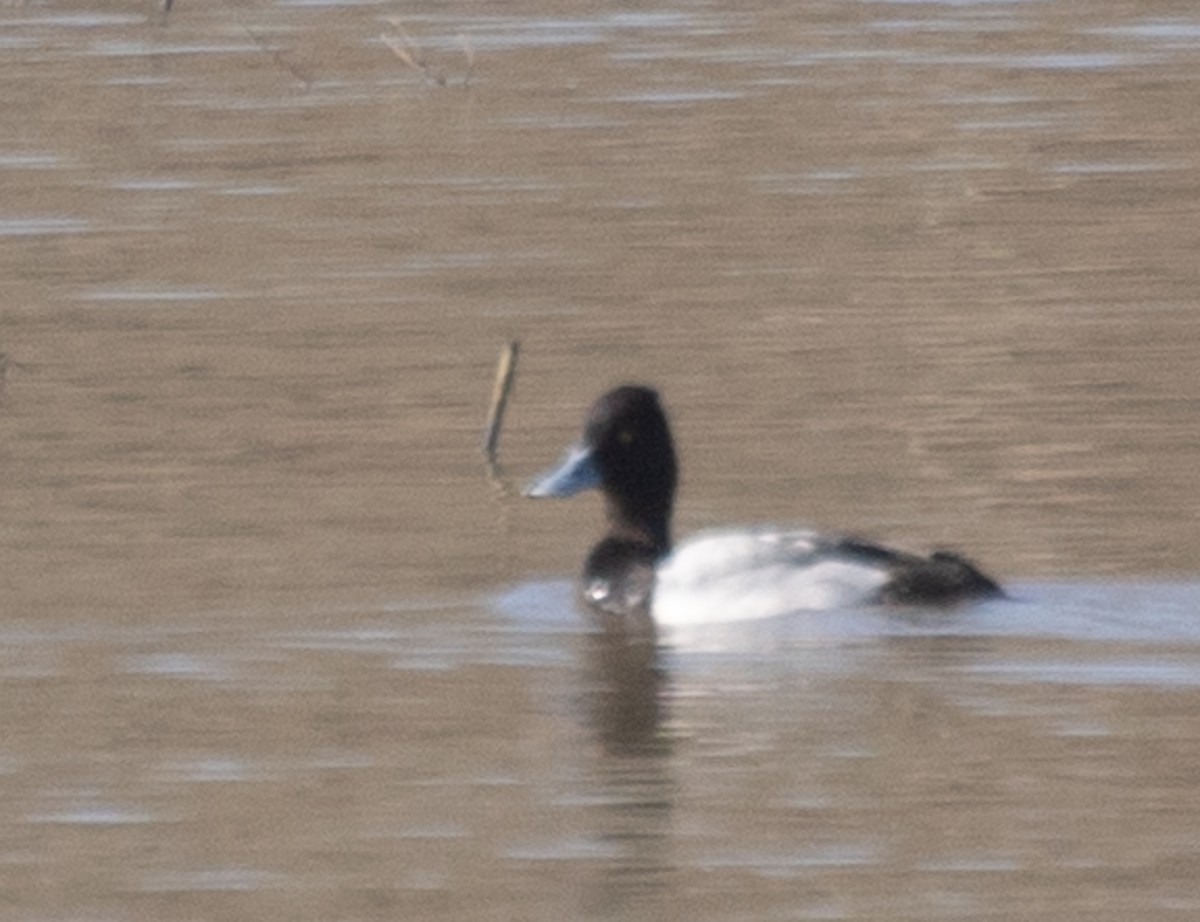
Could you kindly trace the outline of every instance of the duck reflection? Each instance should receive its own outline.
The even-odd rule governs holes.
[[[597,756],[586,782],[591,789],[596,837],[611,847],[612,856],[587,894],[588,910],[603,914],[621,912],[662,890],[672,866],[670,857],[671,823],[677,786],[671,770],[672,743],[668,715],[670,680],[652,630],[605,629],[582,637],[584,664],[580,715],[597,745]]]
[[[586,668],[583,692],[586,718],[602,749],[612,756],[651,757],[668,755],[669,741],[663,730],[667,676],[660,662],[660,652],[652,633],[605,630],[584,637]]]

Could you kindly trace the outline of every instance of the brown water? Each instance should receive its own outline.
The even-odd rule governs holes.
[[[577,4],[176,0],[169,15],[146,2],[14,0],[0,5],[0,348],[9,356],[0,411],[2,610],[0,643],[0,919],[134,919],[1195,919],[1200,912],[1200,382],[1200,12],[1181,0],[721,3],[595,7]],[[484,478],[477,446],[497,351],[512,336],[525,347],[502,454],[518,479],[556,456],[595,393],[621,379],[654,381],[673,410],[685,466],[679,530],[762,520],[835,526],[899,542],[959,546],[1011,583],[1023,602],[940,616],[821,615],[679,640],[667,649],[612,645],[589,633],[567,584],[599,525],[597,503],[527,504],[500,494]]]

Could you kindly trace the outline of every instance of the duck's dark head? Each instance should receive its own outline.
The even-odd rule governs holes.
[[[599,488],[605,497],[611,528],[610,537],[642,544],[656,554],[664,554],[670,546],[670,521],[678,475],[676,456],[667,420],[656,392],[649,387],[626,385],[610,390],[597,400],[586,416],[582,439],[572,446],[557,466],[537,478],[526,490],[527,497],[567,497],[590,488]]]

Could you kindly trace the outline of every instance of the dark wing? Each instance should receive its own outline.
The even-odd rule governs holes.
[[[970,560],[954,551],[938,550],[926,557],[853,538],[843,538],[836,545],[840,553],[885,567],[889,573],[889,580],[879,593],[879,602],[894,604],[949,604],[970,599],[1001,598],[1005,595],[998,583],[984,573]]]

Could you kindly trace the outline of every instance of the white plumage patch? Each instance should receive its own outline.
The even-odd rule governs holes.
[[[815,532],[805,530],[785,532],[765,530],[703,533],[681,545],[658,566],[652,606],[654,620],[661,625],[685,625],[761,619],[797,611],[851,607],[869,602],[888,579],[888,572],[877,564],[838,555],[835,544]]]

